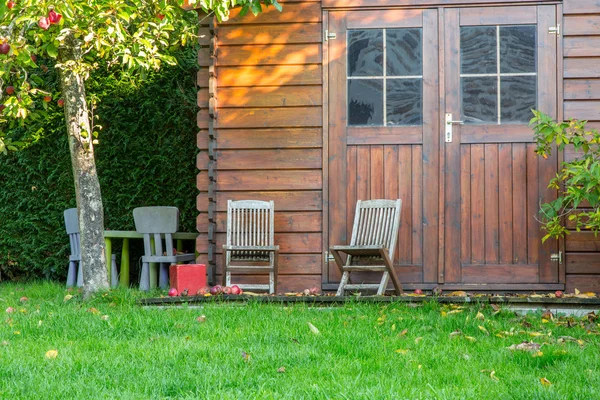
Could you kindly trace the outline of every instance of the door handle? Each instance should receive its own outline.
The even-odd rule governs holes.
[[[452,134],[453,124],[458,124],[463,125],[465,121],[453,120],[452,119],[452,113],[446,113],[445,116],[445,142],[448,143],[452,142]]]

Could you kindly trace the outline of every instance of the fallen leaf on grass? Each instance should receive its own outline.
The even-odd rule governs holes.
[[[483,321],[485,320],[485,316],[480,312],[477,313],[475,318],[478,320]]]
[[[102,319],[100,320],[107,321],[109,320],[109,316],[108,315],[104,315],[100,318]]]
[[[45,353],[45,358],[48,359],[53,359],[57,358],[58,355],[58,351],[56,350],[50,350]]]
[[[283,366],[277,369],[278,374],[279,373],[285,373],[286,371],[285,367]]]
[[[206,321],[206,317],[205,315],[201,315],[196,318],[196,321],[200,323],[204,323]]]
[[[455,297],[466,297],[469,295],[464,291],[454,291],[450,293],[449,292],[448,296]]]
[[[298,339],[294,338],[290,338],[291,341],[297,344],[299,344],[299,343]]]
[[[579,341],[575,338],[571,336],[559,336],[557,340],[561,343],[568,342],[576,342]]]
[[[554,316],[552,312],[549,310],[545,310],[543,314],[542,315],[542,320],[552,321],[554,320]]]
[[[251,356],[250,355],[250,354],[244,351],[241,351],[241,355],[244,362],[249,362]]]
[[[533,342],[528,342],[526,341],[519,344],[514,344],[508,347],[509,350],[516,351],[514,350],[521,351],[533,351],[531,352],[538,351],[541,347],[541,345],[537,343]]]
[[[312,324],[313,323],[308,322],[308,325],[312,333],[316,334],[316,335],[320,334],[320,333],[319,329]]]
[[[492,380],[496,381],[500,381],[499,380],[495,375],[495,371],[493,370],[484,370],[486,369],[479,371],[483,373],[488,373],[489,371],[489,376]]]
[[[462,331],[458,330],[454,331],[449,334],[450,337],[459,336],[463,334]]]
[[[543,356],[543,352],[539,351],[538,351],[534,353],[533,352],[532,357],[539,357]]]
[[[543,386],[551,386],[552,384],[549,380],[544,377],[539,379],[541,380],[540,381]]]
[[[593,311],[592,311],[587,314],[586,315],[587,318],[590,323],[592,323],[594,322],[598,319],[598,315]]]
[[[3,340],[1,344],[3,345],[1,346],[8,346],[9,344],[9,342],[5,340]]]
[[[65,295],[63,301],[66,302],[73,298],[73,295],[67,294],[69,295]]]
[[[452,310],[447,313],[448,314],[454,314],[461,313],[464,311],[461,309],[455,309],[457,310]]]
[[[478,327],[481,331],[487,335],[490,335],[489,331],[483,326],[482,325],[478,325]]]
[[[494,310],[494,314],[496,314],[500,312],[501,310],[500,306],[499,306],[495,304],[492,304],[490,305],[493,310]]]
[[[404,336],[408,333],[408,329],[405,329],[401,331],[398,335],[400,337]]]
[[[6,313],[14,313],[15,311],[16,310],[12,307],[8,307],[6,310]]]
[[[396,349],[398,350],[394,350],[396,351],[394,352],[404,355],[408,353],[409,353],[410,350],[404,349]]]
[[[91,313],[95,315],[99,314],[100,312],[99,310],[93,307],[91,307],[86,310],[89,313]]]
[[[415,344],[417,344],[424,338],[422,337],[419,337],[415,338]]]
[[[477,341],[476,338],[469,336],[464,336],[465,339],[471,342],[475,342]]]

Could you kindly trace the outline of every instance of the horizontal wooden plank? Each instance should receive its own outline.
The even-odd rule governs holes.
[[[229,20],[222,23],[222,26],[237,24],[241,24],[245,25],[249,24],[286,23],[293,23],[320,22],[322,15],[320,2],[301,2],[299,3],[283,3],[283,11],[279,12],[273,6],[267,7],[263,7],[263,11],[255,17],[251,14],[243,16],[239,16],[241,8],[235,8],[231,10]]]
[[[217,33],[218,46],[255,44],[256,45],[284,44],[301,43],[322,43],[322,32],[321,23],[295,23],[293,24],[256,25],[236,26],[219,26]]]
[[[362,144],[366,145],[397,144],[423,144],[423,126],[408,126],[406,127],[348,127],[346,140],[348,145],[355,145]]]
[[[600,253],[566,253],[565,261],[566,265],[566,274],[596,274],[600,275]]]
[[[566,286],[565,291],[568,293],[573,293],[577,289],[582,292],[589,292],[600,293],[600,275],[566,275]]]
[[[564,101],[564,112],[565,118],[583,119],[586,120],[600,120],[600,101]]]
[[[537,7],[516,7],[483,7],[465,8],[460,10],[460,26],[479,25],[500,25],[523,24],[537,24]],[[505,17],[510,14],[510,18]]]
[[[275,212],[298,211],[318,211],[322,210],[322,191],[316,191],[246,191],[244,192],[221,192],[216,194],[216,208],[218,212],[227,212],[227,200],[245,200],[249,199],[267,201],[274,200]],[[208,211],[208,192],[202,192],[197,195],[197,209],[201,211]]]
[[[322,237],[321,233],[276,233],[274,239],[275,244],[280,246],[280,253],[287,254],[307,254],[309,253],[322,254]],[[226,240],[226,233],[218,233],[216,236],[216,250],[218,254],[222,254],[222,247]],[[197,250],[201,253],[206,253],[208,248],[208,242],[197,240]]]
[[[573,15],[565,16],[563,20],[564,22],[564,26],[563,31],[565,36],[574,35],[599,35],[600,33],[600,11],[598,11],[599,14],[581,15]]]
[[[197,142],[197,148],[203,150],[208,149],[209,136],[208,135],[208,130],[199,130],[196,136]]]
[[[597,0],[565,0],[563,6],[563,14],[585,14],[600,13],[600,2]]]
[[[565,57],[589,57],[600,56],[600,36],[586,36],[582,37],[565,37],[563,40],[563,53]]]
[[[466,125],[468,124],[460,126],[461,140],[460,138],[461,143],[477,144],[480,143],[528,143],[533,142],[533,134],[530,128],[525,124],[486,125]]]
[[[267,170],[265,171],[219,171],[217,175],[217,190],[234,191],[245,190],[252,191],[279,190],[314,190],[322,188],[322,170],[295,170],[287,171]]]
[[[219,88],[228,87],[278,86],[295,85],[320,85],[322,81],[321,65],[293,65],[271,66],[266,66],[218,67],[218,82]]]
[[[589,231],[582,231],[580,232],[571,232],[571,234],[567,235],[565,239],[565,250],[568,252],[593,252],[600,251],[600,236],[596,236],[593,232]]]
[[[347,20],[346,24],[348,29],[360,29],[367,28],[371,29],[376,28],[396,28],[419,27],[423,26],[423,10],[396,10],[393,12],[378,10],[369,11],[352,12],[347,14]]]
[[[201,129],[208,129],[209,127],[209,118],[210,120],[209,114],[207,109],[202,109],[197,112],[197,127]]]
[[[462,283],[477,283],[488,284],[512,282],[527,283],[539,283],[539,265],[462,265]]]
[[[203,171],[198,173],[196,179],[197,185],[197,189],[200,191],[208,191],[208,185],[209,181],[208,177],[208,173],[207,171]]]
[[[564,61],[564,78],[600,78],[600,58],[565,58]]]
[[[564,100],[600,100],[600,79],[588,79],[584,80],[578,79],[564,79]]]
[[[283,127],[322,127],[322,107],[286,107],[284,108],[230,108],[220,109],[217,121],[216,128],[260,128]]]
[[[322,213],[319,211],[279,211],[274,213],[274,228],[276,232],[321,232],[322,226]],[[223,211],[217,213],[216,228],[218,232],[226,232],[227,226],[227,213]],[[198,221],[199,227],[198,232],[207,232],[208,224],[208,217],[203,220]]]
[[[218,142],[219,149],[256,148],[296,148],[294,147],[309,148],[311,147],[318,148],[322,147],[322,132],[321,128],[282,128],[278,129],[219,129],[218,132],[219,137]]]
[[[297,106],[318,106],[322,105],[322,86],[282,86],[280,87],[263,87],[241,88],[220,88],[218,93],[219,97],[219,108],[236,107],[274,107]]]
[[[308,274],[317,274],[321,273],[322,268],[321,264],[323,259],[321,254],[280,254],[279,259],[279,266],[278,271],[280,275],[291,274],[297,275]],[[222,273],[222,258],[220,255],[217,259],[217,267],[216,271],[220,276]],[[240,271],[242,275],[247,275],[258,274],[255,272],[244,273]]]
[[[289,169],[318,169],[322,167],[322,149],[279,149],[257,150],[239,150],[219,150],[217,153],[217,168],[219,171],[224,170],[240,170],[251,169],[255,170],[268,169],[276,169],[280,170]]]
[[[322,62],[321,43],[308,43],[310,44],[260,45],[230,46],[222,46],[218,48],[218,66],[268,65],[307,64],[316,64]]]

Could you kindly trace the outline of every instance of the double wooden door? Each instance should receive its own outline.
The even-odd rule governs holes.
[[[350,237],[355,204],[357,199],[402,198],[403,204],[395,262],[400,279],[406,284],[425,287],[439,285],[485,289],[528,289],[559,288],[564,281],[560,262],[551,255],[558,255],[558,241],[549,240],[542,244],[537,212],[540,202],[549,200],[557,194],[547,189],[547,182],[556,174],[557,162],[556,155],[545,160],[535,157],[532,130],[528,126],[532,108],[557,117],[558,77],[557,35],[551,32],[558,22],[557,5],[536,6],[447,8],[402,10],[337,11],[328,13],[326,54],[328,73],[328,244],[348,243]],[[324,280],[331,283],[340,279],[333,262],[325,264]]]

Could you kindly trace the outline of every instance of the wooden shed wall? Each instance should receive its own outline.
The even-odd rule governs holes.
[[[202,130],[199,136],[198,187],[201,192],[198,198],[199,215],[197,225],[200,234],[197,244],[201,262],[208,261],[210,236],[214,235],[217,269],[217,282],[221,279],[221,247],[225,240],[227,200],[253,199],[262,200],[274,200],[276,215],[275,223],[276,243],[280,245],[279,292],[321,286],[322,222],[322,13],[320,1],[291,1],[284,2],[285,12],[281,13],[271,7],[257,17],[250,15],[239,17],[239,11],[232,12],[230,20],[215,27],[216,43],[215,61],[217,115],[214,125],[217,146],[210,151],[214,156],[214,203],[209,192],[210,179],[208,171],[210,163],[209,142]],[[212,202],[216,208],[214,222],[209,218],[208,210]],[[210,54],[201,52],[200,63],[207,65]],[[255,281],[263,277],[244,276],[243,281]]]
[[[588,120],[590,127],[600,128],[600,0],[563,0],[563,16],[564,86],[564,118],[574,118]],[[567,291],[572,291],[576,288],[583,291],[600,291],[600,236],[596,237],[592,232],[572,232],[565,240],[566,283]],[[572,157],[572,153],[566,152],[565,159]]]

